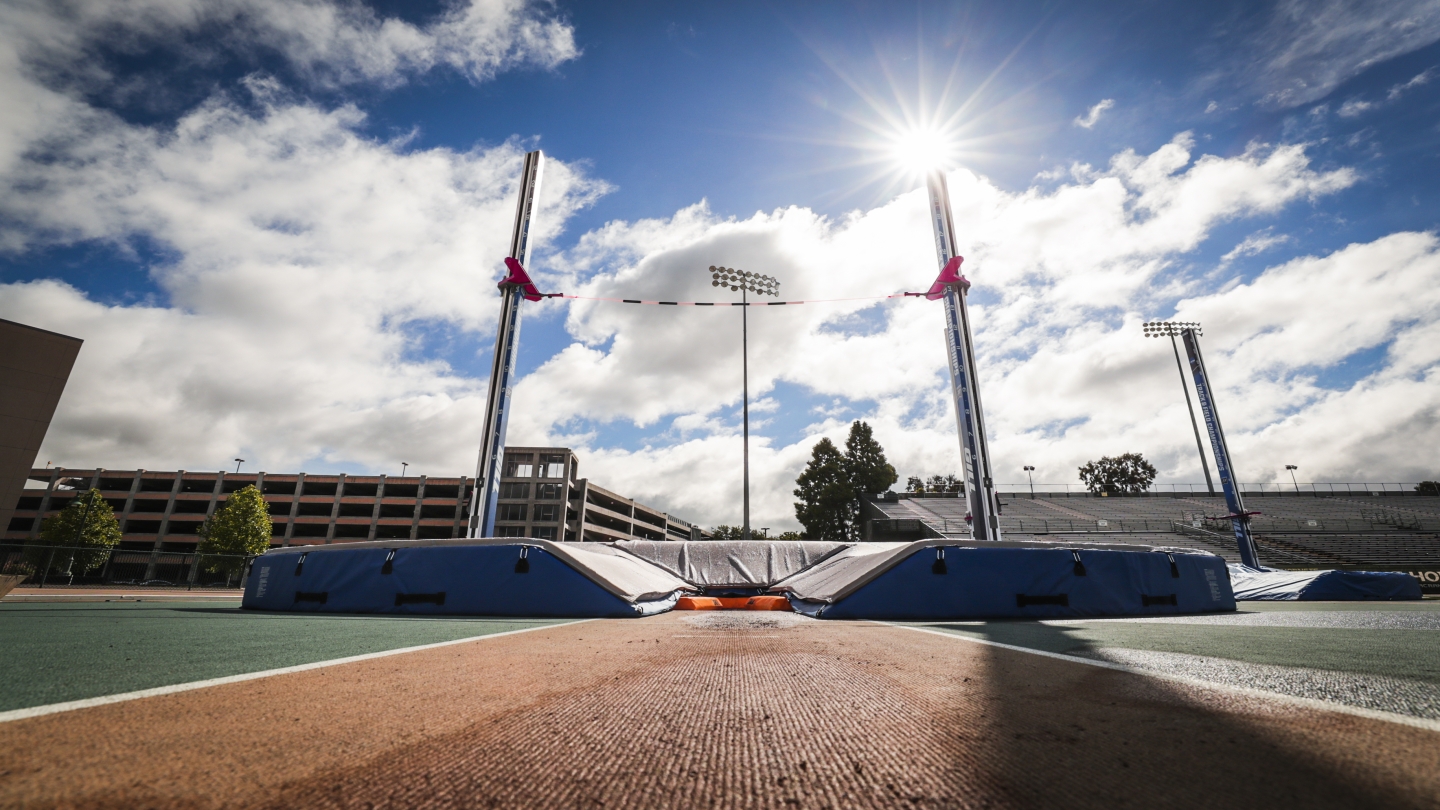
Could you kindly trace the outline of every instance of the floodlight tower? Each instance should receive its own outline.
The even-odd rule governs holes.
[[[962,456],[967,504],[972,520],[971,527],[972,537],[977,540],[999,541],[1001,536],[998,524],[998,505],[995,494],[978,384],[972,334],[966,301],[970,284],[961,276],[957,282],[945,284],[945,331]],[[927,185],[931,222],[933,227],[939,263],[943,270],[959,255],[946,179],[943,170],[936,168],[928,172]]]
[[[471,539],[493,536],[500,477],[520,324],[520,302],[524,296],[520,284],[501,282],[502,308],[497,331],[474,493],[472,497],[467,533]],[[543,154],[538,150],[525,154],[509,257],[523,266],[527,266],[530,249],[529,231],[542,176]]]
[[[732,268],[710,266],[709,271],[712,275],[712,286],[727,287],[732,291],[740,291],[742,295],[741,309],[742,313],[742,390],[743,414],[743,540],[751,540],[748,435],[748,292],[766,295],[778,296],[779,282],[775,278]]]
[[[1144,325],[1147,334],[1172,334],[1178,332],[1186,348],[1187,356],[1209,436],[1227,506],[1242,563],[1253,568],[1259,568],[1258,552],[1250,528],[1250,513],[1245,510],[1242,497],[1234,478],[1230,456],[1213,400],[1211,389],[1198,341],[1202,332],[1199,323],[1152,322]]]
[[[1185,324],[1169,322],[1153,322],[1144,324],[1144,336],[1159,338],[1165,336],[1170,337],[1182,384],[1182,389],[1187,405],[1197,446],[1198,453],[1207,485],[1207,492],[1212,495],[1216,494],[1204,451],[1203,445],[1185,379],[1184,371],[1175,338],[1187,326],[1192,326],[1198,330],[1199,324]]]

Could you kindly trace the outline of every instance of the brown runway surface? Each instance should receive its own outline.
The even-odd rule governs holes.
[[[876,623],[819,622],[788,614],[702,613],[575,624],[314,670],[10,722],[0,726],[0,807],[687,807],[1247,807],[1440,807],[1440,734],[1423,729],[1134,675]]]

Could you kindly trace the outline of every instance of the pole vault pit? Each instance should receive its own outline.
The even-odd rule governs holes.
[[[437,541],[372,542],[272,550],[253,561],[241,606],[248,609],[301,612],[601,618],[638,618],[674,609],[682,598],[693,599],[692,609],[792,610],[820,619],[952,620],[1164,615],[1235,610],[1235,600],[1222,558],[1205,552],[1148,547],[1026,542],[966,542],[942,539],[904,543],[835,543],[768,541],[575,543],[460,539]]]

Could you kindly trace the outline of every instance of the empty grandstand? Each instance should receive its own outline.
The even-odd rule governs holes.
[[[1429,590],[1440,588],[1440,496],[1414,495],[1408,497],[1298,493],[1262,495],[1248,492],[1249,507],[1258,512],[1251,521],[1263,564],[1282,568],[1405,571],[1416,575]],[[1106,497],[1040,494],[1002,495],[1000,525],[1006,539],[1089,540],[1195,548],[1214,552],[1238,563],[1238,554],[1222,496],[1153,493],[1140,496]],[[867,540],[890,540],[969,536],[965,500],[952,493],[888,493],[865,503]]]

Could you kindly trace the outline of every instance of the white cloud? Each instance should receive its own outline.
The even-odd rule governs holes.
[[[394,17],[383,17],[355,0],[131,0],[123,3],[101,0],[56,3],[43,0],[18,0],[8,5],[0,17],[16,35],[10,41],[36,70],[103,81],[109,78],[94,57],[97,45],[132,53],[160,46],[174,48],[184,43],[188,60],[203,60],[216,50],[277,54],[299,73],[315,81],[332,84],[361,81],[394,84],[438,66],[449,66],[479,81],[520,63],[550,68],[578,55],[571,27],[528,0],[471,0],[450,4],[436,17],[419,25]]]
[[[1357,99],[1350,99],[1343,103],[1336,113],[1341,117],[1346,118],[1357,117],[1362,114],[1377,106],[1375,103],[1356,98]]]
[[[1379,101],[1368,101],[1358,98],[1352,98],[1343,103],[1337,112],[1339,116],[1347,118],[1357,117],[1366,112],[1397,101],[1412,89],[1422,86],[1428,83],[1435,73],[1435,69],[1431,68],[1413,77],[1405,82],[1395,84],[1388,89],[1383,100]]]
[[[1275,235],[1271,227],[1247,236],[1240,244],[1222,256],[1221,261],[1222,266],[1228,265],[1238,258],[1246,256],[1256,255],[1277,246],[1293,241],[1290,236],[1283,234]]]
[[[16,253],[51,243],[99,242],[124,250],[137,238],[157,246],[164,258],[147,268],[162,297],[136,306],[101,302],[53,280],[0,286],[3,316],[87,340],[46,444],[47,457],[68,465],[216,468],[237,453],[273,470],[312,464],[386,468],[404,457],[421,470],[454,475],[474,469],[453,449],[479,434],[473,419],[485,383],[430,357],[434,343],[484,344],[493,326],[494,280],[506,250],[522,143],[463,151],[414,149],[361,136],[365,114],[353,107],[326,108],[287,93],[275,80],[253,75],[237,93],[216,95],[170,124],[136,126],[93,106],[65,84],[48,83],[35,64],[71,49],[102,33],[148,37],[242,17],[312,44],[287,46],[293,59],[379,76],[350,58],[381,58],[379,36],[433,60],[447,58],[477,77],[514,61],[530,46],[505,40],[538,36],[532,9],[514,2],[456,6],[426,31],[433,41],[468,35],[468,44],[417,50],[402,24],[376,20],[358,6],[298,2],[282,9],[255,3],[140,3],[122,10],[99,3],[57,7],[84,23],[75,30],[54,26],[49,7],[11,5],[3,14],[30,27],[0,37],[0,88],[9,112],[0,127],[0,247]],[[551,160],[535,236],[543,247],[569,216],[607,188]],[[284,14],[331,20],[320,34]]]
[[[1394,101],[1398,99],[1410,90],[1428,83],[1435,76],[1436,68],[1430,68],[1404,82],[1394,85],[1387,92],[1387,101]]]
[[[1233,75],[1267,105],[1284,108],[1307,104],[1327,95],[1344,81],[1377,64],[1440,40],[1440,0],[1389,0],[1385,2],[1366,2],[1362,0],[1287,0],[1278,4],[1267,24],[1256,31],[1248,48],[1254,56],[1234,67]]]
[[[456,332],[465,344],[488,340],[495,309],[494,279],[506,250],[521,149],[517,143],[463,154],[439,149],[408,153],[355,135],[358,113],[299,105],[274,108],[258,119],[219,102],[186,117],[172,133],[140,133],[118,151],[99,150],[89,160],[28,167],[4,202],[10,216],[57,238],[123,241],[141,233],[176,253],[175,262],[151,268],[153,280],[168,294],[167,306],[103,306],[52,282],[0,288],[0,309],[8,317],[84,338],[87,342],[54,428],[49,453],[70,463],[139,464],[153,468],[245,454],[280,470],[313,458],[371,466],[403,456],[419,465],[444,458],[452,475],[468,469],[449,453],[453,441],[478,433],[464,412],[478,406],[484,382],[419,357],[420,328]],[[551,239],[570,212],[604,188],[552,160],[547,169],[538,241]]]
[[[1094,127],[1104,112],[1114,107],[1115,103],[1113,99],[1104,99],[1099,102],[1090,108],[1086,114],[1082,116],[1078,116],[1073,120],[1073,124],[1083,128],[1090,129]]]

